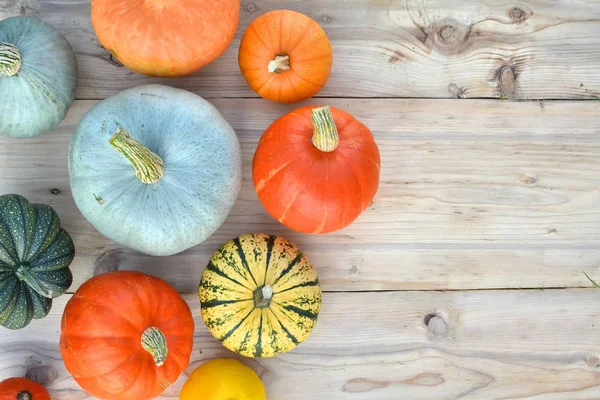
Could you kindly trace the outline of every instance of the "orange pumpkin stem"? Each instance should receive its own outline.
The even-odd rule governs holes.
[[[149,327],[142,333],[141,340],[141,344],[144,349],[152,355],[157,366],[162,366],[167,358],[168,352],[167,342],[165,337],[161,330],[155,327]]]
[[[333,152],[339,145],[339,134],[329,105],[324,107],[316,108],[312,110],[311,119],[314,131],[312,139],[313,145],[318,149],[324,152]]]
[[[268,65],[268,72],[273,73],[280,74],[291,69],[290,62],[290,57],[287,55],[276,55],[274,60],[270,61]]]

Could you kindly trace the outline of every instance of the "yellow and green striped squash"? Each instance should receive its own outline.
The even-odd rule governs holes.
[[[265,234],[251,234],[241,236],[226,243],[212,257],[203,274],[199,289],[202,317],[211,333],[230,350],[247,357],[271,357],[292,350],[309,336],[316,323],[321,304],[321,290],[317,274],[310,262],[294,244],[284,238]]]

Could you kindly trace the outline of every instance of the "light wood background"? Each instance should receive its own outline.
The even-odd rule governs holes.
[[[268,360],[243,360],[263,377],[270,400],[526,399],[563,400],[600,398],[600,290],[592,289],[582,270],[600,279],[600,5],[600,0],[521,0],[513,3],[502,0],[243,0],[237,37],[223,57],[193,76],[171,80],[143,77],[117,64],[98,43],[89,20],[88,0],[0,0],[0,19],[15,15],[34,15],[58,27],[72,43],[78,58],[80,83],[75,104],[58,129],[33,140],[0,139],[0,194],[17,193],[54,207],[75,241],[77,255],[72,267],[76,279],[70,293],[93,275],[117,269],[135,269],[162,277],[183,293],[196,317],[196,345],[187,374],[212,357],[233,357],[208,333],[200,317],[195,290],[209,257],[224,241],[243,233],[263,231],[282,235],[299,244],[317,268],[325,294],[322,314],[314,334],[293,352]],[[121,247],[104,238],[79,213],[70,194],[66,164],[69,139],[82,115],[100,100],[127,88],[153,81],[184,88],[211,100],[236,130],[242,144],[245,169],[243,191],[226,224],[206,242],[182,254],[164,258],[149,257]],[[260,135],[278,116],[304,104],[329,104],[351,112],[373,130],[382,154],[381,188],[371,207],[350,228],[326,236],[300,235],[281,226],[264,211],[253,190],[250,163]],[[244,29],[256,16],[281,7],[303,12],[321,23],[334,45],[335,71],[319,97],[299,105],[281,106],[259,99],[244,83],[237,66],[237,47]],[[20,331],[0,330],[0,379],[26,375],[46,384],[55,400],[91,399],[68,375],[58,353],[59,321],[69,294],[57,299],[50,316]],[[176,398],[186,374],[161,398]]]

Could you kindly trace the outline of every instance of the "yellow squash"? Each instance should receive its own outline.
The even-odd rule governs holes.
[[[203,274],[199,289],[202,316],[210,332],[230,350],[248,357],[271,357],[291,350],[308,337],[316,323],[321,304],[321,290],[316,272],[309,261],[294,244],[283,238],[265,234],[242,235],[226,243],[212,257]]]
[[[213,359],[200,366],[192,373],[182,389],[179,399],[182,400],[267,400],[264,386],[261,380],[255,372],[250,368],[238,361],[233,359]]]

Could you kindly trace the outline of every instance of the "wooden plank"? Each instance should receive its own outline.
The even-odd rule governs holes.
[[[313,335],[292,352],[273,359],[243,360],[260,374],[266,385],[269,398],[287,400],[357,399],[397,400],[400,393],[405,399],[530,399],[543,400],[600,399],[600,345],[597,339],[600,328],[600,293],[595,288],[540,291],[405,292],[325,294],[323,309]],[[61,313],[69,296],[65,295],[57,300],[48,318],[20,331],[3,331],[0,347],[0,379],[12,376],[24,376],[28,371],[48,382],[53,400],[90,399],[66,372],[58,348]],[[196,295],[185,295],[196,321],[194,353],[186,375],[207,359],[233,356],[210,335],[200,317],[198,301]],[[161,399],[175,399],[185,379],[185,374]],[[305,382],[310,382],[310,390],[306,390]]]
[[[328,0],[280,1],[264,0],[243,0],[240,25],[235,39],[226,53],[216,62],[190,77],[171,80],[148,78],[134,73],[115,62],[97,41],[89,17],[89,0],[4,0],[0,6],[0,19],[13,15],[26,14],[37,15],[65,33],[75,49],[79,64],[80,86],[76,96],[81,99],[101,99],[127,88],[149,82],[162,82],[194,91],[208,98],[231,97],[255,97],[240,74],[237,62],[237,52],[242,34],[251,21],[268,11],[286,8],[306,13],[322,25],[331,39],[334,49],[334,74],[319,96],[336,97],[394,97],[469,98],[482,97],[528,99],[592,99],[600,97],[600,75],[595,72],[600,62],[600,48],[597,41],[600,31],[600,9],[595,1],[575,0],[567,2],[524,0],[517,3],[500,0]]]
[[[96,102],[77,101],[65,121],[55,132],[28,141],[3,139],[0,148],[0,194],[19,193],[36,202],[43,202],[55,207],[76,243],[77,257],[72,267],[75,274],[74,290],[95,272],[117,268],[147,271],[165,278],[181,292],[195,292],[201,272],[213,252],[224,242],[243,233],[263,231],[283,235],[298,244],[317,267],[324,289],[328,291],[568,287],[589,285],[581,270],[600,278],[600,163],[600,102],[545,102],[543,108],[536,102],[517,103],[486,100],[468,101],[442,100],[331,100],[330,104],[352,112],[373,130],[382,152],[381,188],[372,206],[350,228],[325,236],[301,235],[284,228],[266,213],[257,198],[251,180],[251,161],[260,135],[276,117],[293,108],[289,106],[274,106],[259,99],[223,99],[214,102],[237,131],[242,144],[244,160],[244,183],[240,198],[224,226],[205,243],[180,255],[164,258],[149,257],[119,247],[99,234],[79,213],[70,194],[66,164],[69,138],[81,117]]]

